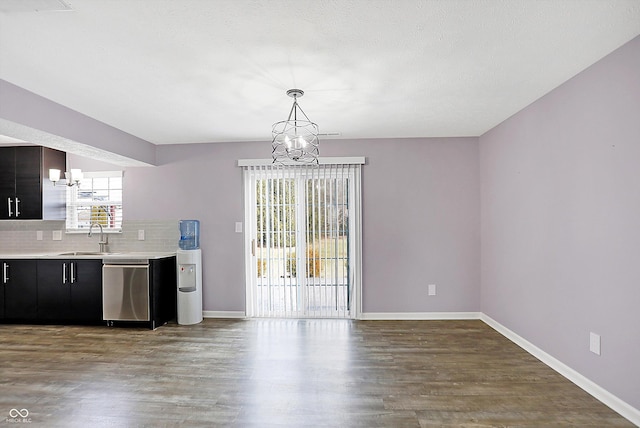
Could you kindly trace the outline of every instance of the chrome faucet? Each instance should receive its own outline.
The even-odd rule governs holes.
[[[104,234],[103,226],[99,223],[97,222],[93,222],[90,226],[88,237],[92,237],[92,231],[93,227],[97,225],[100,229],[100,233],[99,248],[100,253],[105,253],[106,251],[106,247],[108,244],[108,239]]]

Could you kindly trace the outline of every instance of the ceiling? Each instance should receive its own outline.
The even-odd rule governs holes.
[[[76,0],[0,0],[0,78],[155,144],[249,141],[271,140],[271,124],[287,117],[292,102],[285,90],[298,87],[306,92],[299,105],[329,138],[383,138],[481,135],[640,33],[640,0]]]

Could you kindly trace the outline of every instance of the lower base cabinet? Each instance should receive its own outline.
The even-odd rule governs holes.
[[[37,318],[37,291],[36,260],[5,259],[0,261],[2,268],[2,280],[0,292],[0,319],[12,321],[35,321]]]
[[[0,322],[6,323],[55,324],[102,324],[106,322],[103,318],[102,277],[103,259],[0,259],[2,280],[0,284]],[[176,318],[176,258],[175,256],[149,260],[149,321],[128,323],[121,323],[147,327],[154,329]],[[113,322],[106,323],[113,326]]]
[[[102,260],[82,260],[80,261],[75,261],[76,282],[70,285],[71,293],[70,307],[72,320],[84,322],[102,322]]]
[[[176,318],[177,314],[177,277],[176,256],[150,261],[151,268],[150,277],[150,301],[152,318],[150,328],[154,329]]]
[[[97,259],[67,260],[37,260],[37,319],[46,322],[102,322],[102,260]]]

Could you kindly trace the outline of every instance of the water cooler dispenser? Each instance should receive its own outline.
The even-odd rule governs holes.
[[[180,229],[180,234],[179,249],[177,253],[178,288],[177,293],[177,318],[178,324],[187,325],[200,323],[203,319],[202,280],[202,260],[199,242],[199,220],[181,220],[179,225]]]

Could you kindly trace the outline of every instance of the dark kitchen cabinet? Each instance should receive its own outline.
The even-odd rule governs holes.
[[[152,318],[151,327],[153,329],[166,323],[171,320],[175,319],[177,314],[177,280],[176,257],[166,257],[168,258],[155,259],[150,261],[150,301]]]
[[[54,186],[48,179],[48,169],[55,168],[64,171],[66,167],[66,154],[60,151],[40,146],[20,146],[16,147],[0,147],[0,219],[28,219],[61,220],[65,218],[66,202],[65,185]]]
[[[70,286],[71,291],[70,310],[70,319],[74,321],[85,322],[102,322],[102,260],[76,260],[71,262],[75,266],[74,270],[75,278],[74,282]]]
[[[5,292],[5,286],[7,282],[7,272],[8,266],[5,261],[1,261],[2,275],[2,281],[0,284],[0,320],[3,320],[5,317],[5,300],[4,296]]]
[[[34,321],[37,317],[37,289],[36,260],[5,259],[0,261],[2,268],[2,280],[0,294],[0,300],[2,303],[1,318],[12,321]]]
[[[15,172],[16,168],[15,161],[15,147],[0,147],[0,219],[5,219],[14,218],[15,182]]]
[[[37,264],[38,276],[37,274],[38,304],[38,320],[52,321],[65,319],[70,305],[70,269],[68,260],[38,260]]]
[[[37,261],[37,298],[38,320],[48,322],[100,322],[102,318],[102,261],[97,259],[86,259],[64,260],[51,259]]]

